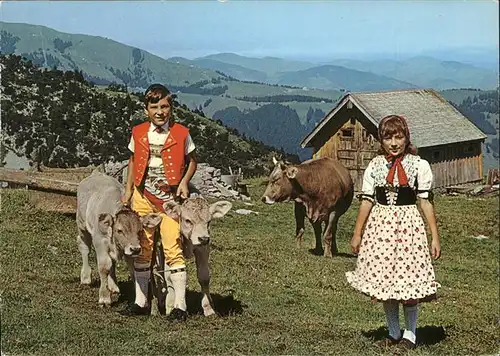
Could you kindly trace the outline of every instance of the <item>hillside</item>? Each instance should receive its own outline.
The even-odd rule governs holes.
[[[490,90],[454,89],[441,91],[440,94],[460,111],[485,133],[488,137],[483,146],[483,160],[485,169],[498,167],[498,162],[500,158],[499,135],[500,130],[499,119],[499,94],[498,90]]]
[[[351,91],[368,91],[415,88],[416,86],[412,84],[384,76],[352,69],[348,69],[340,66],[330,65],[315,67],[300,71],[280,73],[278,76],[278,84],[301,86],[329,90],[334,89],[338,90],[343,89]]]
[[[191,60],[185,58],[179,57],[172,57],[167,60],[174,63],[178,63],[190,66],[195,66],[201,68],[209,69],[221,72],[239,80],[246,81],[255,81],[265,83],[268,78],[266,74],[262,72],[238,65],[226,63],[211,59],[207,58],[202,58]]]
[[[314,64],[307,62],[290,60],[286,60],[281,58],[271,57],[256,58],[243,56],[232,53],[220,53],[199,58],[196,60],[202,60],[207,59],[228,64],[240,66],[272,76],[274,74],[279,72],[304,70],[315,66]]]
[[[63,33],[43,26],[23,24],[0,22],[0,42],[2,54],[17,54],[31,60],[34,64],[50,68],[56,67],[61,70],[75,70],[82,71],[87,79],[97,84],[123,83],[132,88],[145,88],[152,82],[160,82],[180,86],[186,86],[197,82],[219,78],[222,76],[211,70],[195,68],[167,61],[146,51],[117,42],[110,39],[96,36]]]
[[[286,106],[275,103],[263,105],[252,111],[241,111],[234,107],[230,107],[214,113],[213,118],[221,121],[228,126],[236,128],[239,132],[244,134],[249,137],[253,137],[266,144],[281,148],[286,152],[297,154],[303,160],[311,157],[312,153],[309,149],[305,150],[300,149],[300,141],[308,132],[308,127],[302,125],[296,112],[292,109]],[[322,111],[319,117],[314,118],[318,121],[323,117],[324,113]],[[274,117],[273,121],[268,120],[268,117]]]
[[[18,55],[0,56],[0,63],[2,71],[1,98],[3,130],[2,145],[22,156],[28,157],[32,160],[38,160],[51,167],[67,167],[95,165],[108,161],[120,161],[128,158],[127,146],[132,126],[145,120],[139,96],[99,89],[90,85],[83,77],[82,73],[77,71],[42,70]],[[243,138],[235,131],[189,111],[186,107],[176,103],[175,119],[188,127],[198,148],[198,154],[201,161],[220,168],[226,171],[228,166],[241,167],[246,176],[265,174],[273,154],[284,154],[255,140]],[[296,161],[297,157],[287,156]]]

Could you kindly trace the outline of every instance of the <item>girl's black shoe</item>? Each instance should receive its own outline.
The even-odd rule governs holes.
[[[167,317],[167,320],[170,321],[179,321],[183,322],[186,321],[187,317],[187,312],[182,310],[178,308],[174,308],[171,312]]]
[[[147,307],[141,307],[138,305],[134,303],[129,309],[124,310],[121,314],[127,316],[132,316],[149,315],[150,313],[150,309]]]

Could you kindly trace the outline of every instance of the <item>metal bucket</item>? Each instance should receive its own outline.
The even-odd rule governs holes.
[[[226,185],[231,187],[235,187],[240,177],[239,175],[221,175],[221,181],[225,183]]]

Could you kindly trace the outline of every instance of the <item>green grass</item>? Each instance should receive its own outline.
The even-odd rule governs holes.
[[[343,273],[354,268],[356,259],[348,256],[348,247],[358,206],[357,201],[341,220],[338,233],[339,249],[344,255],[329,259],[311,254],[308,250],[313,245],[312,230],[308,225],[304,245],[301,249],[296,248],[294,238],[293,204],[267,206],[257,200],[264,189],[258,179],[250,181],[254,207],[236,201],[235,207],[255,210],[261,214],[244,216],[231,213],[222,220],[214,221],[212,229],[213,245],[211,258],[212,278],[212,291],[220,317],[206,318],[200,314],[200,296],[192,260],[188,266],[189,279],[188,298],[190,317],[185,324],[169,324],[164,318],[126,317],[118,314],[132,298],[132,290],[123,262],[119,267],[119,282],[124,293],[109,310],[97,306],[97,274],[93,269],[93,287],[79,286],[80,256],[75,243],[76,229],[74,217],[35,210],[30,204],[26,191],[2,190],[0,222],[1,232],[0,262],[2,322],[1,327],[1,347],[4,354],[136,355],[170,354],[298,354],[373,355],[381,354],[372,341],[385,335],[384,315],[380,305],[371,302],[348,285]],[[421,305],[417,334],[421,344],[412,355],[457,355],[490,354],[498,352],[498,198],[472,199],[461,197],[437,197],[436,204],[443,254],[435,264],[437,278],[442,285],[437,302]],[[476,240],[471,237],[481,234],[488,236],[487,240]],[[91,262],[95,267],[95,255],[91,254]]]

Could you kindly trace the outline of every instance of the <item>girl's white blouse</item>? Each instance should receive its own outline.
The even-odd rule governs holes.
[[[418,197],[427,199],[429,196],[429,191],[431,190],[433,181],[433,176],[430,164],[419,156],[407,154],[403,159],[402,164],[408,178],[408,185],[414,189],[417,183]],[[375,188],[379,186],[387,186],[386,178],[389,171],[388,163],[385,157],[380,155],[373,158],[368,165],[364,173],[362,188],[362,195],[373,196],[375,192]],[[396,171],[393,184],[395,186],[399,186],[397,179],[397,173]]]

